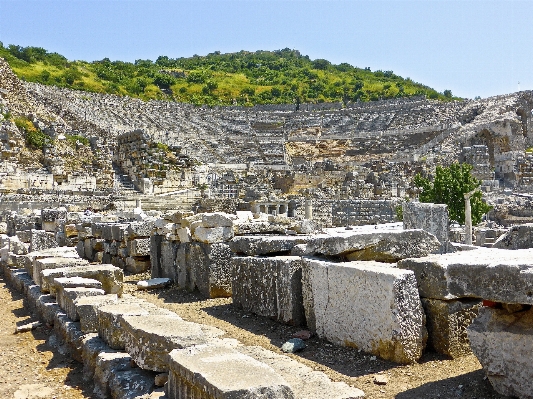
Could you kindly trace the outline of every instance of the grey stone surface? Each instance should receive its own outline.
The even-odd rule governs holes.
[[[233,221],[237,219],[237,216],[233,214],[229,214],[220,212],[216,212],[212,213],[204,213],[201,217],[202,227],[208,228],[225,227],[233,227]]]
[[[240,308],[260,315],[274,318],[282,322],[294,325],[300,325],[305,323],[305,316],[303,304],[301,279],[303,262],[300,257],[281,256],[268,258],[254,257],[237,257],[232,259],[232,282],[233,304]]]
[[[427,346],[438,353],[444,354],[453,358],[457,358],[471,353],[470,344],[467,335],[467,328],[472,322],[477,315],[482,302],[481,300],[475,299],[442,300],[421,298],[426,317],[426,325],[428,332],[428,337]]]
[[[413,272],[382,266],[376,262],[362,262],[334,263],[311,259],[307,259],[303,269],[302,281],[305,312],[308,326],[316,331],[317,335],[327,339],[336,344],[355,347],[389,360],[401,363],[413,363],[419,359],[425,344],[426,330],[424,324],[424,314],[416,286],[416,280]]]
[[[286,381],[292,390],[296,399],[357,399],[365,397],[364,392],[358,389],[341,382],[332,382],[324,373],[317,371],[285,355],[278,354],[258,346],[250,346],[238,345],[234,348],[239,352],[251,357],[269,366]]]
[[[74,248],[66,247],[57,247],[44,250],[31,252],[24,256],[24,267],[29,275],[33,277],[34,264],[36,260],[46,258],[52,257],[73,258],[80,258],[78,254]]]
[[[57,301],[59,305],[65,312],[69,318],[73,321],[79,321],[79,317],[75,303],[76,299],[81,297],[92,296],[102,296],[105,294],[103,290],[96,288],[79,287],[77,288],[61,288],[58,290]]]
[[[91,296],[85,296],[77,298],[74,302],[78,316],[79,316],[80,326],[81,331],[85,333],[96,333],[98,330],[98,308],[105,305],[114,304],[118,303],[118,298],[116,294],[107,294],[109,295]]]
[[[46,257],[48,258],[35,259],[33,269],[33,279],[35,283],[41,285],[41,273],[43,270],[60,268],[80,266],[88,265],[89,263],[87,260],[78,258],[56,257]]]
[[[480,248],[475,250],[458,252],[453,254],[433,255],[417,259],[413,258],[399,261],[397,267],[414,271],[421,297],[445,300],[468,297],[477,298],[506,303],[533,304],[533,249],[521,249],[513,251],[488,248]]]
[[[193,235],[194,239],[202,243],[210,244],[228,241],[233,238],[233,229],[230,227],[215,227],[209,228],[200,226],[194,229]]]
[[[124,334],[125,349],[140,368],[161,372],[168,372],[168,353],[174,349],[181,349],[196,345],[206,344],[224,333],[222,330],[209,326],[185,321],[175,314],[170,315],[143,315],[139,316],[129,315],[122,316],[121,323]]]
[[[90,265],[69,267],[53,269],[48,269],[41,271],[41,289],[44,293],[50,291],[50,283],[57,277],[73,277],[75,276],[94,279],[99,281],[102,285],[102,289],[108,294],[113,294],[122,295],[123,287],[123,270],[110,264],[98,264],[96,265]]]
[[[447,205],[441,204],[424,203],[418,202],[405,202],[403,205],[403,221],[404,229],[422,229],[432,234],[438,239],[441,244],[440,253],[445,253],[447,250],[449,240],[448,235],[449,221]]]
[[[477,357],[494,389],[501,395],[514,396],[524,399],[533,399],[533,368],[531,364],[531,353],[533,353],[533,309],[521,312],[510,314],[503,309],[497,309],[481,307],[479,315],[468,329],[468,335],[472,350]]]
[[[129,252],[130,256],[149,256],[150,254],[150,238],[137,238],[128,242],[129,244]]]
[[[335,229],[330,229],[328,234],[320,234],[313,237],[308,243],[308,253],[320,254],[330,256],[342,256],[349,260],[373,260],[385,262],[394,262],[405,258],[426,256],[439,250],[441,245],[434,235],[422,230],[406,230],[392,229],[388,230],[376,229],[371,225],[364,229],[353,230]]]
[[[54,233],[47,232],[43,230],[39,230],[31,229],[29,252],[38,251],[45,249],[54,248],[58,246],[58,244]]]
[[[294,353],[299,351],[305,349],[306,346],[304,341],[301,339],[297,338],[294,338],[290,339],[282,345],[281,350],[286,353]]]
[[[512,226],[508,232],[500,236],[492,246],[494,248],[515,250],[518,249],[522,249],[533,248],[533,224],[523,224],[525,225]]]
[[[308,236],[238,236],[233,238],[229,244],[232,251],[238,254],[244,254],[249,256],[273,254],[288,252],[292,250],[297,245],[306,244],[310,237]]]
[[[277,399],[294,399],[294,394],[285,381],[270,367],[229,347],[207,345],[178,350],[173,350],[170,354],[170,369],[168,387],[168,393],[169,399],[179,399],[189,397],[198,397],[208,399],[266,398]]]

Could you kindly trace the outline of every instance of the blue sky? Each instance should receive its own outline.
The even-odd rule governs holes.
[[[312,59],[323,58],[335,63],[347,62],[355,66],[392,71],[441,91],[449,89],[456,95],[469,98],[488,96],[533,89],[533,1],[431,0],[416,1],[302,0],[204,0],[187,1],[177,0],[102,0],[98,1],[0,0],[0,40],[5,45],[37,46],[60,53],[72,60],[78,59],[92,61],[107,57],[113,60],[155,59],[162,54],[172,58],[206,54],[215,51],[227,52],[283,49],[287,47],[298,50]]]

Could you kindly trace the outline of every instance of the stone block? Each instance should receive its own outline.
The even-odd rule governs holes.
[[[209,244],[199,243],[187,243],[179,245],[175,261],[177,267],[178,279],[178,286],[192,290],[197,288],[203,296],[210,298],[223,297],[227,297],[231,296],[231,263],[232,253],[228,245],[224,243]]]
[[[405,202],[403,205],[403,223],[404,229],[422,229],[432,234],[438,239],[441,244],[441,247],[438,253],[446,253],[449,240],[448,236],[449,220],[447,205],[441,204],[424,203],[418,202]]]
[[[300,257],[280,256],[270,258],[248,257],[238,257],[232,259],[232,290],[233,304],[242,309],[256,314],[273,318],[285,323],[295,325],[305,324],[301,282],[303,261]]]
[[[113,224],[111,223],[106,223],[101,226],[101,238],[102,238],[107,241],[112,241],[113,239],[113,234],[112,230]],[[95,234],[94,228],[93,230],[93,234],[96,238],[98,236]]]
[[[487,307],[481,307],[478,316],[468,329],[468,336],[472,350],[481,364],[489,380],[496,391],[502,395],[529,399],[533,399],[533,368],[531,364],[531,353],[533,353],[533,309],[511,314],[503,309],[495,309]]]
[[[27,229],[29,230],[17,230],[16,232],[16,236],[21,242],[25,243],[30,244],[31,240],[31,230]]]
[[[107,294],[109,295],[91,296],[83,296],[78,298],[74,301],[74,305],[79,318],[81,331],[85,333],[96,333],[98,330],[98,308],[105,305],[115,304],[119,301],[117,295],[113,294]]]
[[[200,242],[209,244],[228,241],[233,238],[233,229],[230,227],[218,227],[208,228],[200,226],[195,229],[193,235],[194,239]]]
[[[124,241],[127,235],[127,231],[129,226],[129,224],[114,224],[111,226],[112,234],[112,240],[119,241]]]
[[[48,209],[46,208],[41,210],[41,218],[43,223],[46,222],[54,222],[58,220],[66,220],[67,218],[67,212],[66,208]]]
[[[96,223],[96,222],[91,224],[92,236],[96,238],[101,238],[103,235],[103,230],[106,225],[105,223]]]
[[[80,241],[79,240],[75,247],[78,254],[81,258],[86,258],[85,243],[84,239]],[[88,257],[87,257],[88,259],[90,258]]]
[[[285,380],[266,365],[229,347],[207,345],[177,350],[173,350],[170,354],[170,369],[168,385],[168,399],[178,399],[192,397],[199,397],[207,399],[253,398],[290,399],[295,397]]]
[[[134,239],[130,241],[129,242],[129,252],[130,256],[136,257],[137,256],[149,256],[150,254],[150,238],[137,238],[139,239]]]
[[[81,297],[96,296],[102,296],[106,293],[103,290],[95,288],[78,287],[74,288],[62,288],[58,289],[57,294],[57,298],[60,308],[64,310],[68,317],[73,321],[79,321],[79,315],[76,308],[75,304],[75,300]]]
[[[131,357],[126,353],[117,352],[108,350],[97,355],[95,363],[94,382],[94,389],[93,393],[100,398],[108,398],[112,397],[109,385],[109,381],[113,378],[113,376],[122,371],[131,370]]]
[[[427,346],[438,353],[444,354],[453,358],[457,358],[471,353],[470,344],[467,335],[467,328],[476,316],[481,305],[482,301],[477,299],[464,299],[444,301],[442,300],[421,298],[426,317],[426,325],[428,332],[428,337]]]
[[[513,251],[489,248],[480,248],[475,250],[439,255],[433,255],[417,259],[406,259],[398,262],[398,268],[412,270],[415,274],[421,297],[446,300],[469,297],[489,300],[504,303],[533,304],[533,249],[519,249]]]
[[[373,225],[368,228],[361,230],[333,230],[334,234],[321,234],[313,236],[308,243],[309,253],[321,254],[328,256],[342,256],[349,260],[358,260],[367,261],[374,260],[384,262],[395,262],[401,259],[426,256],[439,250],[441,245],[434,235],[421,230],[375,229]]]
[[[78,237],[78,231],[75,224],[66,224],[64,227],[64,233],[67,238]]]
[[[168,353],[174,349],[180,349],[196,345],[206,344],[225,333],[215,327],[184,321],[178,315],[149,315],[135,316],[123,315],[120,320],[124,335],[125,349],[140,368],[161,372],[168,372]]]
[[[516,250],[517,249],[522,249],[533,248],[533,223],[526,224],[517,226],[512,226],[508,232],[499,237],[493,245],[493,248]]]
[[[41,272],[48,269],[52,269],[69,267],[82,266],[90,264],[87,260],[78,258],[56,257],[46,257],[48,258],[35,259],[33,269],[33,279],[36,284],[41,285]]]
[[[83,370],[83,381],[93,381],[96,368],[96,362],[99,354],[111,351],[107,346],[104,341],[100,339],[96,333],[90,333],[85,335],[82,342],[83,344],[82,348]]]
[[[185,243],[191,242],[191,233],[189,228],[187,227],[183,228],[180,228],[176,229],[176,233],[178,237],[180,242]]]
[[[29,251],[31,252],[46,249],[58,247],[58,244],[54,233],[47,232],[43,230],[38,230],[32,229],[30,235],[30,242]]]
[[[138,222],[133,222],[128,225],[127,234],[127,239],[131,239],[139,237],[150,237],[154,228],[154,221],[140,221]]]
[[[389,267],[384,267],[376,262],[362,262],[334,263],[311,259],[307,259],[303,269],[302,283],[305,313],[308,326],[316,331],[317,335],[339,345],[355,347],[389,360],[403,364],[416,362],[420,357],[425,344],[426,330],[424,324],[424,315],[417,288],[414,273]]]
[[[232,251],[238,254],[244,254],[250,256],[285,253],[289,252],[297,245],[306,244],[309,239],[309,236],[237,236],[232,239],[229,244]]]
[[[213,213],[203,213],[201,217],[202,227],[208,228],[225,227],[233,227],[233,221],[237,219],[237,216],[233,214],[229,214],[220,212]]]
[[[29,246],[28,244],[21,241],[17,236],[13,236],[8,238],[8,251],[16,255],[24,255],[28,254],[29,250]]]
[[[123,271],[121,269],[109,264],[95,264],[93,265],[87,265],[52,269],[48,269],[41,271],[41,290],[44,292],[51,292],[51,284],[54,278],[61,277],[81,277],[94,279],[100,282],[103,290],[108,294],[118,294],[118,296],[122,296],[123,286]]]

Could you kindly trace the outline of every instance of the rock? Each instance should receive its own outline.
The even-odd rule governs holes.
[[[415,274],[421,297],[445,300],[470,297],[505,303],[533,304],[533,256],[533,249],[520,249],[513,251],[489,248],[480,248],[475,250],[441,255],[433,255],[417,259],[413,258],[399,261],[397,267],[403,269],[412,270]]]
[[[194,239],[200,242],[209,244],[223,242],[231,240],[233,237],[233,231],[231,227],[217,227],[209,228],[198,226],[194,231],[193,235]]]
[[[383,374],[378,374],[374,376],[374,384],[379,385],[384,385],[388,384],[389,380],[387,376]]]
[[[225,227],[233,227],[233,221],[238,219],[236,215],[218,212],[213,213],[203,213],[201,217],[202,227],[208,228]]]
[[[509,314],[503,309],[495,309],[483,306],[479,311],[479,315],[468,329],[468,335],[473,353],[476,355],[494,389],[501,395],[518,397],[522,399],[533,399],[533,368],[531,362],[531,354],[533,350],[533,309],[524,312]]]
[[[264,255],[269,254],[277,254],[291,251],[296,245],[306,244],[310,237],[294,236],[237,236],[232,239],[229,244],[232,251],[238,254],[244,254],[248,256]]]
[[[308,327],[315,330],[318,336],[326,339],[336,344],[354,347],[398,363],[413,363],[419,359],[425,344],[426,330],[424,324],[424,315],[417,288],[414,273],[389,267],[384,267],[376,262],[357,262],[335,263],[311,259],[306,259],[302,280],[305,313]]]
[[[274,318],[282,322],[293,325],[302,325],[305,321],[302,293],[301,279],[303,260],[299,257],[280,256],[271,258],[251,257],[235,257],[232,261],[232,289],[234,306],[256,314]]]
[[[510,250],[533,248],[533,223],[529,223],[522,225],[516,226],[512,226],[510,230],[498,238],[492,247],[502,249],[512,249]]]
[[[185,349],[173,350],[170,354],[170,369],[168,387],[168,393],[169,399],[175,399],[188,397],[187,392],[196,392],[199,397],[226,399],[237,398],[245,398],[294,399],[294,394],[283,378],[266,365],[231,348],[220,346],[203,345]]]
[[[151,289],[162,288],[168,286],[171,282],[172,281],[168,278],[154,278],[149,280],[139,281],[137,284],[137,289],[140,290],[146,290]]]
[[[477,299],[466,299],[450,300],[446,301],[434,299],[421,298],[426,316],[426,325],[428,332],[428,347],[439,353],[455,358],[461,357],[471,353],[470,343],[468,339],[466,330],[476,316],[481,305],[481,300]]]
[[[404,229],[422,229],[432,234],[438,239],[441,244],[441,247],[438,253],[443,253],[447,252],[449,240],[448,237],[449,222],[448,209],[447,205],[441,204],[414,202],[405,202],[402,207],[403,211],[403,225]]]
[[[303,340],[298,338],[292,338],[286,342],[282,345],[281,350],[286,353],[294,353],[304,349],[306,346]]]
[[[87,260],[78,258],[62,257],[46,257],[44,258],[36,259],[33,263],[33,279],[37,285],[41,285],[42,283],[41,279],[42,271],[50,269],[55,269],[69,267],[84,266],[90,264]]]
[[[335,230],[335,235],[327,234],[321,234],[313,237],[308,243],[308,252],[330,256],[343,256],[350,260],[374,260],[384,262],[395,262],[401,259],[426,256],[439,250],[441,245],[434,235],[422,230],[400,230],[396,229],[384,230],[371,229],[348,231],[344,230]]]
[[[149,256],[150,254],[150,238],[138,238],[132,240],[128,242],[129,244],[129,252],[130,256],[134,257],[143,256]]]
[[[42,323],[38,321],[33,322],[22,325],[16,327],[15,333],[19,333],[24,332],[31,331],[43,325],[42,324]]]
[[[206,344],[225,332],[210,326],[184,321],[175,314],[151,315],[123,315],[120,322],[123,333],[125,348],[137,365],[144,369],[160,372],[167,372],[169,367],[167,356],[172,350],[186,348],[190,346]]]

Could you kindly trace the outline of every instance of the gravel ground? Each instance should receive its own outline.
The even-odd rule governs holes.
[[[432,398],[494,399],[504,397],[495,392],[481,370],[480,364],[473,355],[454,360],[432,353],[426,353],[418,364],[403,366],[388,362],[354,349],[335,346],[315,336],[306,341],[307,347],[297,354],[288,354],[294,359],[326,374],[334,381],[342,381],[363,390],[368,398],[395,398],[399,399]],[[13,334],[17,326],[37,320],[24,306],[21,294],[7,287],[0,274],[0,299],[5,305],[0,308],[0,398],[29,399],[70,399],[94,398],[92,383],[83,381],[83,366],[61,353],[61,347],[56,345],[54,331],[45,325],[29,332]],[[235,338],[246,345],[257,345],[281,354],[279,347],[302,328],[287,326],[267,318],[244,312],[233,307],[231,299],[217,299],[205,300],[197,294],[179,290],[175,287],[149,291],[136,291],[136,281],[149,276],[145,275],[126,276],[125,292],[172,310],[186,320],[211,325],[226,331],[226,337]],[[385,377],[387,381],[385,385],[376,384],[376,379]]]

